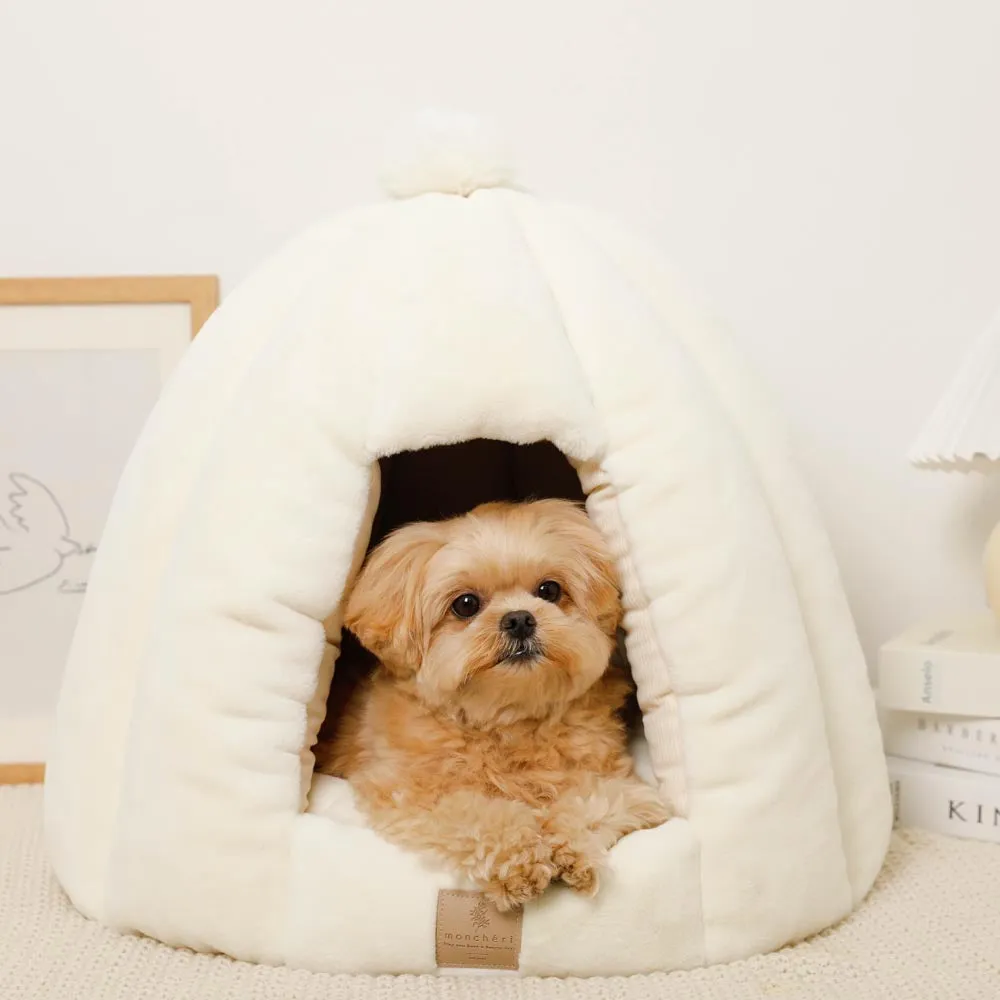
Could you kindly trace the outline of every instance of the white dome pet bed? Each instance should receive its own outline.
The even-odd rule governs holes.
[[[350,808],[350,791],[340,779],[313,776],[313,755],[340,640],[339,607],[387,504],[404,510],[428,483],[460,491],[466,460],[433,462],[457,442],[476,442],[509,467],[503,488],[521,494],[573,467],[593,519],[614,547],[622,577],[628,654],[642,710],[645,770],[677,813],[664,826],[630,835],[614,847],[596,899],[556,886],[524,909],[521,974],[601,975],[687,968],[765,952],[825,928],[848,914],[870,888],[883,860],[891,828],[888,783],[865,667],[827,537],[791,463],[781,428],[728,346],[682,300],[658,257],[614,224],[589,212],[543,201],[517,189],[487,130],[464,116],[421,117],[384,179],[395,200],[325,221],[289,245],[230,296],[199,335],[148,422],[120,483],[100,548],[67,669],[45,790],[47,843],[57,877],[79,910],[108,925],[240,959],[340,972],[415,973],[434,971],[437,891],[455,887],[453,876],[378,838]]]

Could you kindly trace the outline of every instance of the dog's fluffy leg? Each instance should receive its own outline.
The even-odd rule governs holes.
[[[608,850],[624,836],[636,831],[657,826],[669,819],[669,810],[656,791],[635,777],[609,777],[589,775],[577,782],[543,813],[543,831],[552,848],[553,862],[562,881],[581,893],[592,895],[597,892],[599,881],[598,873]]]
[[[530,807],[520,802],[488,797],[469,789],[446,795],[429,809],[398,802],[395,808],[381,810],[371,816],[377,830],[387,838],[403,846],[435,855],[482,887],[500,910],[508,910],[541,895],[556,875],[550,844],[543,836],[539,819]]]

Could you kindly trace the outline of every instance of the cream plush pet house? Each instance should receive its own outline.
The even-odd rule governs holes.
[[[350,790],[335,778],[313,778],[311,747],[321,724],[340,634],[337,610],[378,522],[404,520],[428,491],[523,495],[557,483],[583,489],[589,512],[615,547],[623,579],[628,651],[643,711],[645,768],[678,817],[618,843],[596,900],[556,887],[524,911],[521,973],[567,975],[634,973],[724,962],[778,947],[839,921],[865,895],[881,865],[891,828],[888,786],[866,671],[827,537],[788,456],[783,432],[729,347],[683,302],[657,256],[615,225],[586,211],[540,200],[514,188],[488,131],[466,117],[423,116],[384,179],[397,200],[327,220],[294,242],[232,294],[199,336],[152,416],[122,479],[97,559],[67,671],[46,787],[47,840],[56,875],[79,910],[101,922],[173,943],[256,961],[343,972],[433,972],[436,896],[453,878],[379,839],[350,808]],[[471,441],[474,455],[433,447]]]

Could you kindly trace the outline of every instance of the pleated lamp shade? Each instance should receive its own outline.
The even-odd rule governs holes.
[[[951,471],[1000,471],[1000,312],[975,343],[911,447],[909,456],[910,462],[918,467]]]
[[[1000,471],[1000,312],[976,341],[911,447],[909,457],[912,464],[922,468],[964,472],[974,471],[991,472]],[[1000,522],[987,540],[983,555],[983,567],[986,596],[994,617],[994,627],[1000,630]]]

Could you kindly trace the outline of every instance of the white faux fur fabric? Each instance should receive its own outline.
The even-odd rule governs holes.
[[[592,517],[613,545],[623,577],[629,657],[637,680],[653,774],[678,818],[620,842],[596,901],[555,888],[525,911],[521,972],[548,975],[598,975],[689,968],[774,949],[842,919],[868,891],[884,858],[890,827],[888,784],[866,671],[827,538],[789,458],[779,425],[724,341],[687,306],[655,254],[602,218],[500,186],[462,194],[428,193],[327,220],[290,245],[234,292],[201,332],[148,423],[121,482],[95,565],[67,670],[46,791],[46,829],[54,870],[76,906],[105,924],[244,959],[338,972],[433,972],[436,891],[454,882],[355,823],[309,810],[311,753],[333,667],[323,634],[338,635],[338,604],[365,551],[378,490],[377,458],[397,451],[484,437],[516,442],[552,441],[577,467]]]

